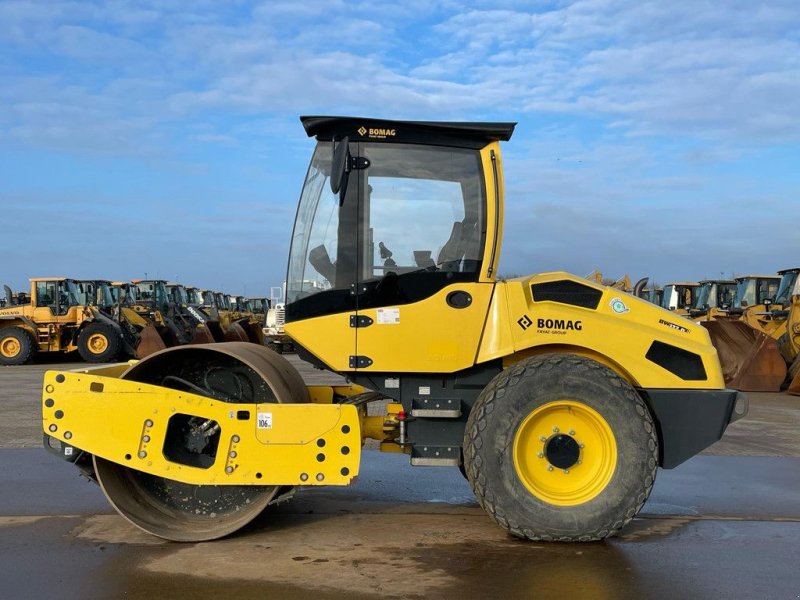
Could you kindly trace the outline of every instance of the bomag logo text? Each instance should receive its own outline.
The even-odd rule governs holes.
[[[396,129],[382,128],[368,128],[361,127],[358,131],[362,136],[366,135],[367,137],[374,138],[383,139],[396,136]]]
[[[578,320],[553,319],[537,318],[537,331],[543,333],[549,333],[562,334],[568,331],[582,331],[582,321]]]

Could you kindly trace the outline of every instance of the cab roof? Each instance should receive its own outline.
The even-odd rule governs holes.
[[[512,137],[516,122],[447,122],[425,121],[402,121],[355,117],[327,116],[302,116],[300,119],[309,137],[315,137],[320,141],[327,141],[349,137],[350,141],[368,141],[449,145],[473,148],[480,148],[491,142],[498,141],[507,141]]]
[[[749,279],[769,279],[776,280],[780,279],[780,276],[775,274],[763,275],[765,274],[750,274],[748,275],[742,275],[735,278],[737,282],[742,280]]]

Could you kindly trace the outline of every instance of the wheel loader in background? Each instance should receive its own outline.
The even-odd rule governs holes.
[[[736,280],[701,280],[699,284],[699,288],[696,295],[696,300],[688,312],[691,319],[698,321],[707,321],[715,319],[720,314],[727,315],[734,302],[737,286]]]
[[[762,317],[757,323],[767,335],[776,340],[781,354],[788,366],[788,386],[787,391],[791,394],[800,395],[800,268],[792,268],[779,271],[781,280],[773,302],[766,305],[767,311],[767,317]]]
[[[675,282],[664,285],[661,306],[666,309],[672,311],[676,314],[686,316],[689,314],[689,310],[696,302],[699,285],[697,282]]]
[[[166,288],[169,300],[169,313],[173,320],[181,323],[183,328],[186,332],[187,343],[193,344],[219,342],[225,341],[225,336],[219,321],[212,319],[199,308],[201,304],[195,294],[190,295],[186,287],[181,284],[173,283],[166,283]]]
[[[714,319],[702,321],[703,326],[707,328],[718,353],[726,383],[729,387],[743,391],[761,391],[774,392],[780,390],[786,379],[787,369],[775,338],[765,332],[767,322],[773,323],[768,309],[775,297],[781,276],[759,275],[748,275],[735,278],[736,290],[731,307],[724,311],[718,311]]]
[[[516,536],[535,540],[590,541],[614,535],[638,513],[651,491],[658,467],[673,468],[720,438],[728,424],[747,413],[747,397],[725,387],[717,356],[704,328],[645,301],[561,271],[501,280],[497,276],[503,230],[503,174],[499,143],[511,138],[515,124],[416,122],[333,117],[303,117],[305,131],[318,140],[300,197],[289,253],[285,328],[303,358],[351,380],[348,386],[306,386],[293,366],[278,354],[258,345],[233,342],[169,348],[132,365],[45,374],[43,389],[44,444],[97,481],[117,511],[143,530],[174,541],[210,540],[234,532],[297,486],[349,485],[359,473],[362,444],[367,437],[378,440],[382,451],[406,453],[412,465],[462,467],[479,503],[498,524]],[[368,417],[366,405],[381,401],[386,413]]]
[[[21,304],[19,296],[13,304],[0,309],[0,365],[16,365],[28,363],[38,353],[67,353],[77,350],[84,359],[91,362],[109,362],[115,360],[123,349],[122,331],[114,322],[101,316],[98,311],[83,302],[77,280],[66,278],[32,278],[30,282],[30,301]]]

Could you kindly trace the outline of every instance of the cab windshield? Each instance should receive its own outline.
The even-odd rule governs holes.
[[[66,280],[59,283],[59,289],[61,297],[61,303],[70,306],[81,306],[80,297],[80,293],[75,282],[71,280]]]
[[[112,288],[105,282],[97,284],[97,288],[96,297],[99,308],[108,308],[114,305],[116,302],[112,294]]]
[[[184,286],[175,286],[170,286],[169,290],[171,295],[172,302],[177,304],[184,305],[188,304],[188,296]]]
[[[800,294],[800,285],[798,285],[798,275],[800,271],[790,271],[783,274],[777,294],[776,293],[775,303],[786,307],[791,301],[791,297],[794,295]]]
[[[745,279],[738,282],[733,306],[737,309],[741,309],[756,304],[756,281],[753,279]]]
[[[355,307],[355,302],[362,307],[412,302],[433,293],[448,283],[478,279],[485,235],[484,188],[479,151],[460,148],[387,143],[350,143],[350,153],[360,158],[366,166],[350,172],[345,201],[331,191],[330,178],[332,143],[320,142],[314,152],[301,195],[291,244],[287,282],[287,304],[330,290],[341,290],[341,297],[330,305],[342,310]],[[358,293],[350,294],[358,284]]]
[[[705,283],[700,286],[697,298],[694,304],[693,308],[698,309],[702,309],[706,308],[709,303],[709,299],[711,296],[711,292],[713,285],[712,283]]]

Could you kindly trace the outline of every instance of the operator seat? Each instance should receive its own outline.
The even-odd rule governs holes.
[[[461,270],[461,261],[465,252],[464,225],[463,221],[455,221],[453,225],[450,237],[440,250],[436,263],[441,266],[442,271],[447,271],[456,272]]]

